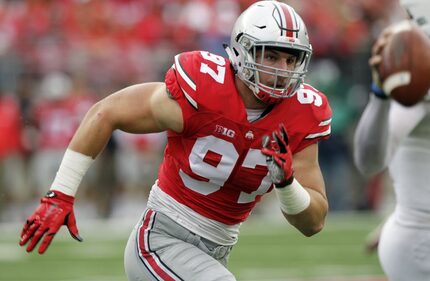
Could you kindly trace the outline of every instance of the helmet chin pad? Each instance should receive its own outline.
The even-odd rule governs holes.
[[[285,88],[276,88],[265,85],[261,83],[256,84],[248,85],[258,99],[267,104],[275,104],[281,102],[283,99],[291,97],[295,94],[296,90],[300,87],[301,83],[297,83],[291,84]]]

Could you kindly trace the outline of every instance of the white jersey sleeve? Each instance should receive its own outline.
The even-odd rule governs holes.
[[[376,174],[386,168],[393,157],[399,145],[410,133],[423,118],[426,113],[422,102],[412,107],[404,107],[394,101],[384,100],[379,99],[371,95],[369,102],[364,111],[360,119],[355,132],[354,141],[354,160],[357,167],[363,174],[368,175]]]

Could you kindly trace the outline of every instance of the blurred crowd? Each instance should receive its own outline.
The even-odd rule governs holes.
[[[130,84],[151,81],[162,81],[165,72],[173,62],[173,56],[179,52],[201,49],[225,56],[222,44],[228,42],[233,23],[242,10],[255,1],[244,0],[50,0],[0,0],[0,222],[24,217],[17,210],[23,210],[48,190],[67,146],[81,119],[92,104],[105,96]],[[305,0],[287,0],[303,18],[307,25],[314,52],[307,81],[327,95],[333,109],[332,136],[330,140],[321,144],[320,161],[325,176],[331,211],[344,210],[373,209],[378,202],[377,190],[378,180],[368,181],[360,177],[353,164],[351,151],[352,137],[356,122],[367,100],[370,78],[367,62],[371,46],[380,30],[396,19],[403,16],[396,0]],[[155,178],[165,142],[165,134],[135,135],[116,132],[86,177],[77,195],[95,203],[97,217],[111,217],[117,200],[144,200]]]

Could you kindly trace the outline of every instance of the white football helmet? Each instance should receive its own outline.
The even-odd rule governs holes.
[[[281,99],[293,96],[302,83],[307,72],[312,52],[312,48],[310,44],[306,27],[300,16],[296,13],[294,9],[287,4],[275,1],[260,1],[253,4],[242,13],[236,21],[231,36],[230,47],[226,47],[226,51],[233,66],[236,71],[239,78],[245,82],[247,86],[251,89],[257,98],[267,103],[278,103]],[[262,53],[260,57],[264,58],[264,51],[271,48],[284,49],[288,53],[297,55],[297,62],[294,70],[286,70],[273,67],[263,66],[262,61],[256,61],[256,51],[261,49]],[[260,82],[259,73],[264,72],[276,78],[272,85],[266,85]]]
[[[430,37],[430,0],[400,0],[400,3],[414,22],[416,22],[419,27]],[[430,101],[430,88],[427,94],[424,99],[427,101]]]
[[[416,22],[418,26],[420,26],[429,37],[430,35],[430,1],[428,0],[400,0],[400,3],[405,9],[408,13],[412,20]]]

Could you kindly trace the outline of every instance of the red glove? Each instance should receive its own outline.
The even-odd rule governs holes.
[[[288,136],[285,128],[283,124],[279,124],[279,129],[275,130],[272,134],[272,139],[268,136],[263,136],[262,145],[262,153],[267,156],[266,160],[271,179],[275,186],[276,187],[283,187],[287,185],[291,184],[294,178],[293,174],[292,161],[292,154],[290,148],[288,144]]]
[[[62,225],[67,225],[70,233],[73,238],[81,242],[83,239],[79,236],[73,208],[74,198],[61,192],[51,190],[41,199],[41,203],[32,215],[28,218],[24,227],[21,233],[21,239],[18,245],[23,246],[29,241],[30,241],[26,249],[27,252],[31,252],[42,238],[44,236],[42,243],[39,248],[38,252],[42,254],[45,252],[57,232]]]

